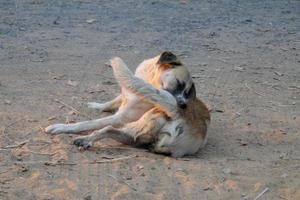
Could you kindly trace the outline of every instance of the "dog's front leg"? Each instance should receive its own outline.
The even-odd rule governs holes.
[[[82,146],[85,149],[87,149],[93,146],[94,143],[99,140],[106,138],[110,138],[115,140],[121,143],[130,145],[134,144],[134,137],[131,135],[119,129],[115,128],[112,127],[112,126],[108,126],[104,128],[103,129],[96,131],[89,135],[79,137],[74,140],[74,144],[78,146]]]

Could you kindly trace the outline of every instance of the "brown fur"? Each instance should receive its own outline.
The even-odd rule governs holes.
[[[197,137],[201,137],[203,140],[206,136],[208,125],[210,121],[210,114],[208,109],[204,103],[200,100],[200,99],[196,98],[193,100],[189,101],[188,105],[186,109],[180,109],[179,111],[182,116],[182,117],[191,129],[190,130],[190,134],[191,134]]]
[[[182,109],[177,106],[176,101],[169,93],[163,90],[157,89],[134,76],[120,58],[116,58],[112,60],[112,65],[114,70],[114,74],[120,85],[125,89],[140,97],[145,101],[152,103],[154,107],[145,113],[141,118],[134,122],[128,123],[121,128],[109,127],[96,132],[92,135],[78,138],[74,143],[77,145],[87,147],[91,146],[97,140],[108,137],[123,143],[140,146],[141,145],[153,145],[153,152],[170,154],[175,157],[180,157],[184,155],[196,153],[205,143],[207,130],[210,119],[210,115],[208,110],[204,103],[195,96],[189,102],[186,109]]]
[[[94,120],[69,124],[56,124],[49,126],[44,130],[48,133],[75,133],[88,130],[98,130],[89,135],[77,138],[74,142],[74,144],[88,148],[92,146],[95,141],[107,138],[111,138],[124,144],[139,145],[154,145],[153,150],[158,153],[169,153],[176,157],[180,157],[187,154],[194,154],[206,142],[206,134],[207,128],[210,118],[208,110],[202,101],[196,98],[195,88],[187,68],[183,66],[176,56],[169,52],[164,52],[159,56],[146,60],[139,65],[134,76],[120,58],[116,58],[111,61],[114,70],[114,74],[122,89],[122,94],[113,100],[102,104],[92,102],[95,106],[103,111],[119,110],[113,115]],[[186,97],[187,108],[179,107],[181,99]]]

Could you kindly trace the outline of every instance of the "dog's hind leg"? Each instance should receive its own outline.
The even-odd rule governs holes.
[[[138,146],[148,145],[154,143],[157,139],[160,130],[166,122],[165,114],[158,112],[156,108],[154,108],[145,113],[139,120],[126,124],[121,128],[115,128],[111,126],[108,126],[100,130],[96,131],[91,134],[87,136],[83,136],[78,138],[73,143],[78,146],[82,146],[86,148],[93,146],[94,142],[106,138],[110,138],[124,144]]]
[[[106,138],[110,138],[115,140],[121,143],[130,145],[134,144],[135,139],[134,138],[133,136],[125,132],[120,129],[115,128],[111,126],[108,126],[100,130],[96,131],[89,135],[79,137],[74,140],[74,144],[78,146],[82,146],[85,149],[87,149],[93,146],[94,143],[99,140]]]
[[[113,126],[119,126],[125,124],[123,123],[128,123],[128,120],[131,120],[127,118],[128,114],[123,111],[119,111],[113,115],[98,119],[94,120],[79,122],[71,124],[54,124],[49,126],[45,128],[45,132],[47,133],[58,134],[64,133],[69,134],[75,134],[84,131],[94,130],[103,128],[110,125]]]
[[[114,99],[110,101],[103,103],[92,102],[88,102],[87,104],[89,108],[96,109],[102,112],[112,112],[118,109],[120,106],[122,102],[122,95],[117,96],[115,99]]]

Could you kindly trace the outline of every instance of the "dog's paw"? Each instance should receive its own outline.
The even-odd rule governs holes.
[[[104,109],[103,108],[103,104],[95,102],[88,102],[87,104],[88,108],[100,110]]]
[[[67,125],[65,124],[54,124],[52,125],[51,125],[45,128],[45,133],[52,134],[58,134],[66,132],[68,132],[67,127]]]
[[[87,138],[81,137],[76,139],[75,139],[73,143],[75,145],[79,147],[82,147],[87,150],[88,149],[92,147],[93,146],[93,142]]]
[[[119,57],[115,57],[111,59],[110,62],[110,66],[114,67],[113,68],[120,65],[121,64],[123,64],[123,60]]]

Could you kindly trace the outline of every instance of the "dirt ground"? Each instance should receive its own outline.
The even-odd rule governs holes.
[[[41,199],[45,200],[74,199],[94,200],[99,199],[197,199],[201,200],[210,199],[253,199],[261,194],[259,200],[293,200],[300,199],[300,21],[300,0],[254,0],[250,1],[228,0],[219,1],[213,0],[194,1],[190,0],[157,0],[143,1],[125,0],[119,1],[101,0],[0,0],[0,189],[0,199]],[[207,146],[195,156],[176,159],[124,146],[112,141],[99,142],[93,150],[81,151],[71,144],[75,136],[60,135],[54,136],[44,134],[41,129],[52,123],[81,121],[106,115],[87,109],[86,102],[93,101],[105,102],[119,94],[119,88],[112,76],[111,70],[103,65],[113,56],[120,55],[133,69],[144,59],[157,55],[164,50],[170,50],[180,55],[183,62],[189,67],[197,87],[197,93],[213,110]],[[69,105],[80,112],[72,110]]]

